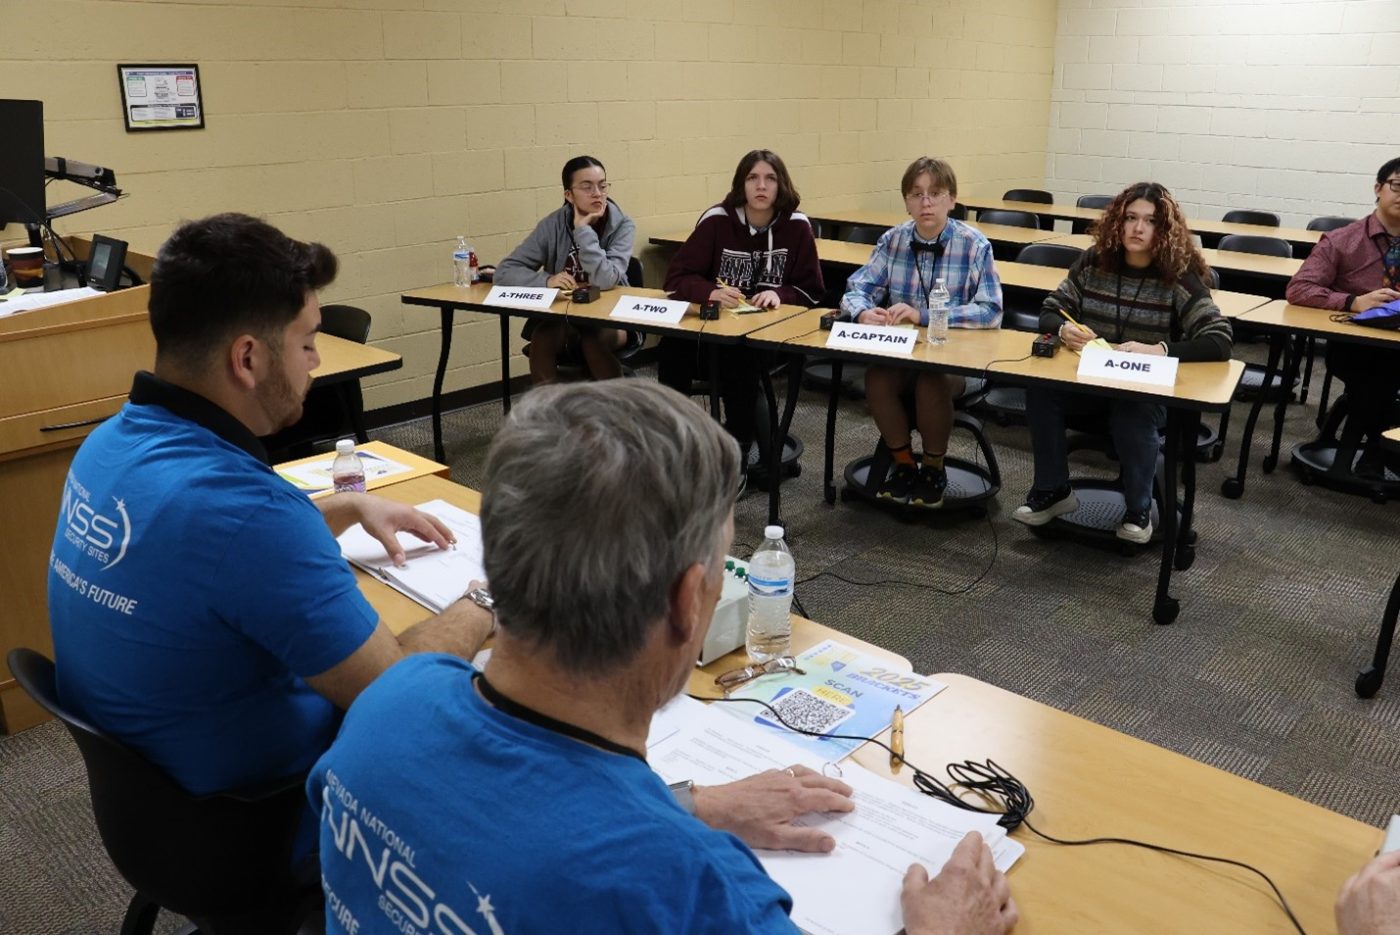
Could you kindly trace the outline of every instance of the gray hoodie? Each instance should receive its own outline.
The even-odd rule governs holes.
[[[580,262],[589,275],[589,281],[602,289],[610,289],[624,283],[634,241],[635,225],[610,198],[602,240],[590,225],[580,229],[573,228],[574,208],[567,203],[541,220],[531,234],[507,257],[498,264],[494,279],[498,285],[543,287],[549,277],[563,270],[572,247],[577,244]]]

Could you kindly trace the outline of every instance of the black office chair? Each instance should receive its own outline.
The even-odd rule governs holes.
[[[1231,234],[1221,238],[1218,249],[1223,250],[1286,258],[1292,258],[1293,254],[1292,245],[1285,239],[1267,236]]]
[[[1054,200],[1051,192],[1033,189],[1010,189],[1003,194],[1002,200],[1009,201],[1029,202],[1043,204],[1053,204]]]
[[[951,218],[962,221],[966,221],[968,217],[968,210],[965,204],[959,203],[955,204],[948,214]]]
[[[980,210],[976,218],[980,223],[995,224],[1033,229],[1040,229],[1040,224],[1036,215],[1028,212],[1001,210]]]
[[[300,776],[257,789],[200,796],[191,795],[143,757],[68,710],[57,698],[54,663],[32,649],[16,648],[6,658],[18,683],[38,704],[65,724],[85,762],[95,822],[105,847],[118,872],[136,890],[124,918],[121,935],[150,935],[161,909],[187,917],[198,927],[181,932],[208,935],[292,935],[322,900],[315,872],[300,877],[292,871],[292,849],[299,823],[308,805]]]
[[[1354,222],[1355,218],[1339,216],[1319,216],[1309,221],[1306,226],[1308,231],[1328,232],[1342,228]]]
[[[1258,210],[1238,209],[1227,211],[1222,217],[1222,221],[1229,223],[1249,224],[1262,226],[1277,227],[1281,225],[1280,216],[1272,212]]]
[[[1002,327],[1029,332],[1039,332],[1039,313],[1044,295],[1040,292],[1024,293],[1018,290],[1015,295],[1009,294],[1004,306]],[[1068,270],[1084,251],[1080,248],[1065,244],[1038,243],[1023,246],[1016,257],[1016,262],[1064,269]]]
[[[874,245],[890,228],[876,225],[853,224],[843,226],[839,233],[839,239],[848,242]]]
[[[1030,333],[1038,333],[1040,311],[1044,298],[1044,293],[1034,290],[1006,287],[1004,297],[1002,327]],[[993,383],[985,393],[982,404],[998,424],[1006,425],[1024,421],[1026,408],[1026,392],[1023,386],[997,385]],[[1025,245],[1016,256],[1016,262],[1068,269],[1083,252],[1080,248],[1062,244],[1041,243]]]
[[[1081,195],[1076,200],[1076,206],[1082,208],[1095,208],[1102,209],[1107,207],[1112,201],[1114,196],[1104,195]],[[1095,222],[1077,219],[1072,222],[1072,232],[1076,234],[1087,233]]]
[[[353,435],[361,445],[369,440],[364,423],[363,395],[359,379],[339,381],[329,385],[311,387],[304,402],[302,415],[297,423],[263,439],[273,463],[331,450],[337,439]],[[370,314],[362,308],[348,305],[333,304],[321,307],[321,332],[360,344],[367,343],[372,323]]]

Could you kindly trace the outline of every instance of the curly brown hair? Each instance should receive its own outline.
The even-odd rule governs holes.
[[[1153,182],[1139,182],[1128,187],[1112,200],[1091,230],[1098,252],[1098,263],[1101,269],[1112,269],[1122,262],[1124,254],[1122,239],[1123,227],[1128,206],[1138,200],[1146,200],[1154,205],[1156,226],[1151,249],[1153,262],[1164,279],[1171,284],[1189,272],[1207,281],[1210,275],[1208,264],[1191,239],[1191,233],[1182,209],[1164,185]]]

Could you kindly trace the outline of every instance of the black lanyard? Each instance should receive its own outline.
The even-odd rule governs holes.
[[[1126,325],[1130,323],[1133,313],[1133,308],[1136,304],[1146,279],[1146,275],[1140,278],[1132,301],[1129,307],[1125,321],[1121,300],[1122,292],[1122,274],[1121,269],[1118,273],[1117,287],[1115,295],[1115,320],[1117,331],[1117,337],[1113,343],[1120,344],[1124,341]]]
[[[938,247],[942,242],[942,234],[931,246],[925,241],[920,241],[924,246],[920,249],[916,249],[913,231],[911,233],[910,248],[920,287],[923,301],[923,308],[928,309],[931,304],[931,290],[937,283],[936,272],[939,255]],[[929,274],[934,283],[932,287],[925,282],[921,258],[921,254],[927,252],[934,253]]]
[[[478,673],[476,677],[478,687],[483,697],[495,708],[508,715],[609,752],[633,757],[646,763],[644,754],[580,727],[553,718],[518,703],[504,695],[488,682],[484,674]]]

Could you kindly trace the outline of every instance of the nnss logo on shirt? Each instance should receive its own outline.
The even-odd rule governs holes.
[[[102,563],[102,570],[113,567],[124,558],[131,538],[131,523],[122,499],[114,497],[110,513],[99,512],[92,504],[90,492],[70,473],[67,477],[63,494],[60,517],[64,524],[64,538],[86,555]]]

